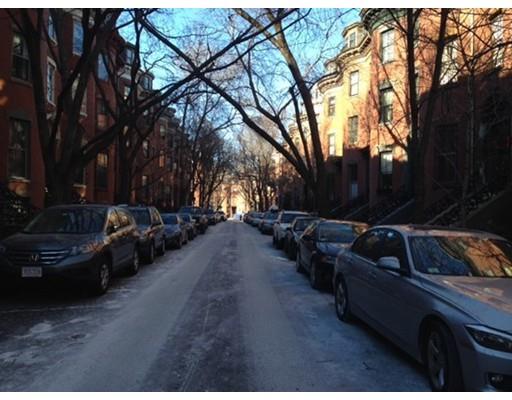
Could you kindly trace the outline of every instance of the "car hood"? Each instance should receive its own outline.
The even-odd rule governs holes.
[[[455,304],[464,311],[487,326],[512,333],[512,279],[508,278],[485,278],[457,276],[424,275],[424,285],[437,293],[437,294]]]
[[[21,250],[48,250],[65,249],[77,245],[92,241],[96,238],[97,234],[34,234],[18,233],[3,240],[1,243],[6,246],[8,250],[12,249]]]
[[[337,256],[339,252],[343,249],[347,248],[350,245],[346,243],[323,242],[322,242],[318,242],[317,245],[317,249],[321,252],[327,255],[333,256]]]

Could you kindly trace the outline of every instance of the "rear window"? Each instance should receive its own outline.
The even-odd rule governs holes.
[[[297,220],[294,227],[295,232],[296,231],[303,231],[314,221],[318,219],[314,218],[308,219],[303,219],[301,218]]]
[[[318,239],[320,242],[343,243],[351,243],[358,236],[366,230],[366,229],[361,226],[349,224],[337,223],[326,223],[318,225]]]
[[[286,223],[290,223],[294,221],[294,219],[300,216],[304,216],[304,214],[300,213],[285,213],[282,215],[281,222]]]
[[[163,214],[162,217],[164,224],[169,225],[177,224],[178,223],[177,216],[175,215]]]
[[[138,225],[151,225],[151,220],[149,210],[144,208],[130,208],[129,210],[133,216],[135,220]]]
[[[269,212],[263,215],[265,216],[262,218],[269,220],[273,220],[277,219],[278,214],[276,213]]]
[[[412,255],[416,269],[422,273],[438,275],[461,276],[512,278],[512,243],[502,240],[463,236],[454,236],[422,237],[418,236],[409,238]]]

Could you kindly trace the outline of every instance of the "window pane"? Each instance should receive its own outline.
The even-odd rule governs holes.
[[[11,119],[9,146],[9,162],[8,166],[9,172],[9,176],[28,178],[29,176],[29,163],[30,123],[27,121]]]
[[[79,55],[81,55],[83,50],[83,29],[81,21],[75,20],[73,22],[73,53]]]

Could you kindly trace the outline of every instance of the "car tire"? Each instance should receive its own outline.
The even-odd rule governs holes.
[[[345,322],[349,322],[353,320],[353,315],[350,309],[350,306],[346,284],[344,278],[341,276],[336,279],[334,291],[334,295],[335,307],[336,314],[339,320]]]
[[[155,258],[155,248],[153,240],[150,244],[149,248],[146,255],[146,262],[147,264],[151,264],[154,262]]]
[[[427,373],[430,385],[433,391],[463,391],[463,383],[459,358],[455,341],[449,329],[443,323],[435,323],[430,326],[426,335],[425,346],[424,350]]]
[[[112,272],[110,263],[107,258],[101,259],[97,268],[95,274],[94,278],[90,285],[91,290],[94,295],[100,296],[106,293],[110,285],[111,277]]]
[[[139,272],[140,268],[140,261],[139,252],[137,248],[135,246],[134,253],[132,259],[132,261],[129,266],[127,270],[129,275],[132,276],[136,275]]]
[[[320,273],[318,270],[318,268],[316,260],[312,260],[309,271],[309,279],[310,285],[313,289],[320,290],[322,286],[322,282],[321,278]]]
[[[158,255],[161,256],[165,255],[166,251],[166,239],[167,238],[163,237],[161,245],[158,251]]]
[[[297,251],[296,254],[296,271],[299,273],[304,273],[304,269],[301,263],[301,260],[299,251]]]
[[[182,242],[182,238],[180,237],[177,242],[176,244],[176,248],[179,249],[181,249],[183,244]]]
[[[282,249],[283,247],[283,241],[278,238],[276,240],[276,248],[278,249]]]

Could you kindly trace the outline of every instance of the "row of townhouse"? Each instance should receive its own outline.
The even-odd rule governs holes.
[[[2,41],[0,48],[0,185],[2,190],[0,196],[8,194],[23,198],[38,209],[44,207],[46,190],[45,173],[35,106],[31,65],[25,39],[5,10],[0,10],[0,34]],[[188,140],[172,108],[167,108],[153,125],[152,131],[145,139],[134,161],[132,187],[129,200],[134,203],[151,203],[167,209],[178,208],[185,200],[185,185],[188,178],[184,174]],[[107,112],[107,105],[116,110],[119,93],[127,92],[130,68],[134,60],[134,48],[116,32],[110,41],[108,52],[113,52],[121,60],[119,68],[123,69],[115,89],[111,83],[102,57],[98,58],[96,77],[89,78],[82,105],[80,124],[84,132],[84,141],[90,140],[113,124],[113,116]],[[45,85],[48,115],[55,109],[60,89],[59,73],[52,58],[51,47],[67,54],[71,69],[81,53],[84,39],[80,13],[75,10],[70,10],[64,13],[59,23],[61,43],[57,43],[54,24],[48,11],[45,16],[48,27],[48,38],[40,38],[44,43],[40,63],[46,77]],[[108,148],[97,155],[75,179],[73,197],[78,201],[101,203],[116,203],[124,166],[119,163],[120,139],[116,139]],[[141,72],[140,91],[142,95],[152,92],[153,78],[151,73]],[[62,142],[59,132],[57,138],[57,149]],[[122,145],[130,147],[130,140],[125,139]]]
[[[405,26],[405,11],[397,9],[371,9],[360,11],[360,19],[343,30],[344,45],[338,55],[326,63],[327,74],[311,89],[318,104],[317,116],[326,163],[333,216],[350,216],[372,220],[372,213],[377,213],[388,204],[396,208],[412,200],[405,192],[409,178],[408,145],[410,138],[410,114],[408,98],[406,40],[401,26]],[[484,186],[497,185],[501,188],[510,184],[512,165],[512,11],[508,9],[462,9],[452,11],[448,18],[439,90],[435,100],[431,134],[425,158],[424,173],[427,209],[436,210],[438,204],[448,205],[459,197],[463,187],[475,190]],[[424,10],[417,22],[415,52],[416,85],[421,129],[425,123],[425,105],[431,85],[436,51],[432,46],[437,38],[439,19],[438,10]],[[301,187],[294,187],[280,197],[285,197],[295,190],[294,198],[301,200]],[[291,137],[297,134],[293,124],[290,128]],[[373,221],[384,216],[381,212]]]

